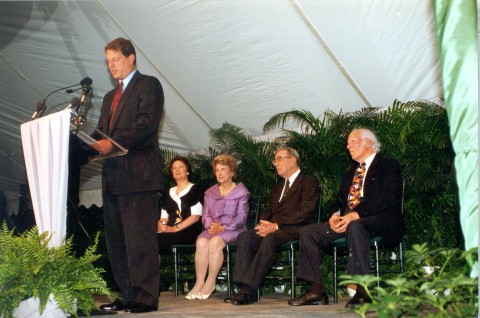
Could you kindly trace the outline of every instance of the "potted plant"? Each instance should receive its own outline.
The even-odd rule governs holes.
[[[77,311],[88,314],[95,307],[94,294],[110,296],[110,291],[101,275],[105,270],[97,268],[92,264],[101,256],[95,253],[98,243],[98,234],[93,245],[87,248],[83,256],[79,257],[75,256],[72,247],[72,238],[65,240],[61,246],[53,247],[48,246],[52,235],[47,232],[39,234],[37,228],[33,228],[20,235],[15,235],[14,230],[9,230],[4,222],[0,230],[0,316],[4,318],[17,317],[26,317],[19,312],[19,304],[28,305],[36,302],[39,306],[37,316],[41,315],[47,307],[56,306],[63,312],[64,316],[68,315],[78,317]],[[59,317],[50,313],[48,317]]]

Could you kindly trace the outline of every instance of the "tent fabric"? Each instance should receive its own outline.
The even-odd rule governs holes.
[[[104,206],[103,205],[102,189],[95,189],[93,190],[85,190],[80,192],[79,197],[79,206],[92,207],[90,206],[95,205],[98,207]]]
[[[441,0],[435,0],[434,5],[438,41],[439,45],[446,105],[449,118],[451,139],[455,154],[455,165],[457,173],[457,183],[459,188],[460,208],[460,221],[465,241],[465,249],[478,248],[478,233],[479,223],[478,202],[479,198],[478,187],[478,88],[478,65],[477,10],[475,0],[459,0],[455,1]],[[478,261],[471,272],[472,277],[478,277]]]
[[[368,106],[390,106],[395,99],[404,101],[442,97],[439,61],[437,53],[432,5],[430,1],[406,0],[229,0],[181,0],[133,1],[99,0],[95,1],[0,1],[0,111],[0,153],[4,159],[0,169],[0,190],[11,196],[17,195],[21,184],[27,183],[21,146],[19,127],[30,119],[36,104],[54,90],[77,83],[87,76],[93,79],[93,99],[86,120],[95,124],[99,116],[102,98],[115,84],[108,71],[104,55],[104,45],[119,36],[131,39],[137,50],[138,69],[143,73],[159,77],[165,92],[165,109],[159,136],[160,145],[182,154],[209,146],[209,130],[228,122],[242,128],[252,136],[261,136],[263,124],[274,114],[295,109],[305,109],[320,116],[326,110],[349,112]],[[82,170],[81,190],[94,190],[100,187],[100,164],[88,164]],[[63,109],[73,97],[79,97],[79,90],[70,94],[60,91],[47,98],[47,114]]]

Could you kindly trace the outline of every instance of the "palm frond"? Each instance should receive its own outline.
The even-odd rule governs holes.
[[[321,126],[324,121],[321,121],[316,117],[308,110],[294,110],[286,112],[277,114],[273,116],[264,124],[263,131],[265,133],[277,127],[283,128],[289,120],[293,121],[293,122],[298,124],[303,131],[308,134],[311,133],[316,133],[321,130]]]

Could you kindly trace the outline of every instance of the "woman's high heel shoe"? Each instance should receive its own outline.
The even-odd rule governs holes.
[[[211,294],[215,292],[216,288],[215,290],[215,286],[212,291],[210,293],[206,294],[199,294],[195,295],[197,296],[197,300],[198,299],[204,300],[209,298]]]
[[[188,293],[185,297],[186,299],[191,300],[195,299],[199,299],[199,296],[201,295]]]

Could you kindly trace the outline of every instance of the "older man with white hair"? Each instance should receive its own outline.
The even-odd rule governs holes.
[[[383,236],[388,244],[395,244],[401,240],[404,230],[404,221],[401,211],[402,179],[398,162],[379,155],[380,145],[374,133],[367,129],[353,129],[348,138],[347,147],[353,160],[358,163],[344,175],[338,195],[331,211],[328,223],[318,223],[305,226],[300,232],[300,243],[297,278],[311,282],[311,287],[308,292],[288,302],[290,305],[297,306],[319,303],[324,305],[328,304],[328,298],[323,284],[321,263],[324,255],[323,248],[327,247],[331,242],[339,238],[346,238],[348,244],[349,254],[347,266],[347,275],[365,275],[369,273],[370,267],[370,239],[376,236]],[[371,300],[362,286],[357,286],[356,293],[346,305],[346,308],[353,308]]]

